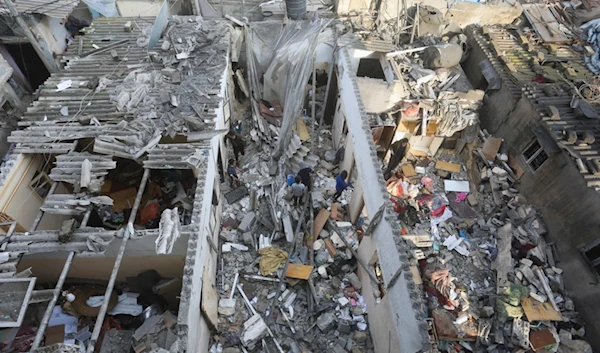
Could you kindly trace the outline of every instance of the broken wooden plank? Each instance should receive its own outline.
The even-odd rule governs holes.
[[[324,238],[324,242],[328,251],[332,257],[335,257],[337,255],[337,251],[330,238],[326,238],[325,240]]]
[[[532,298],[528,297],[522,297],[521,300],[522,307],[529,322],[538,321],[563,321],[560,313],[555,310],[550,302],[542,303]]]
[[[485,140],[482,150],[482,152],[486,159],[491,161],[495,160],[497,154],[500,148],[503,141],[501,138],[489,137]]]
[[[435,164],[436,169],[450,172],[455,173],[459,173],[461,170],[461,165],[459,164],[449,162],[441,161],[437,161],[436,166]]]
[[[314,268],[314,266],[305,265],[299,264],[292,264],[290,263],[287,268],[285,275],[287,277],[306,280],[309,278],[311,273]]]
[[[310,135],[308,131],[307,127],[303,119],[298,119],[298,121],[296,127],[299,136],[301,141],[309,141],[310,139]]]
[[[402,173],[405,177],[410,178],[416,176],[417,174],[412,164],[403,164],[401,167]]]
[[[315,218],[313,229],[313,234],[317,237],[319,236],[328,219],[330,215],[330,212],[326,209],[321,209],[318,214]]]

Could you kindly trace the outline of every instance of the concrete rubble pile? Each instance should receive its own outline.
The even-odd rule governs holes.
[[[434,157],[416,157],[409,154],[408,159],[387,182],[403,239],[397,239],[410,245],[415,263],[415,272],[420,279],[430,314],[429,322],[432,351],[453,352],[525,352],[531,349],[536,352],[592,352],[590,345],[583,339],[585,329],[564,286],[558,257],[553,245],[545,240],[546,228],[539,214],[516,189],[518,178],[510,167],[501,140],[480,131],[478,139],[467,145],[461,154],[454,149],[440,149]],[[413,168],[418,171],[412,175],[402,172]]]
[[[228,352],[255,351],[261,348],[271,352],[315,352],[325,349],[334,352],[373,352],[373,347],[368,329],[366,304],[361,294],[362,284],[355,272],[357,265],[354,253],[362,230],[344,220],[343,209],[352,191],[347,191],[332,205],[331,197],[335,191],[336,151],[332,149],[329,130],[321,130],[319,140],[318,156],[308,154],[313,171],[312,191],[300,207],[293,207],[290,201],[289,188],[284,180],[279,181],[269,175],[268,155],[251,152],[242,158],[240,177],[250,194],[235,203],[225,205],[222,217],[221,246],[222,267],[217,276],[217,289],[220,295],[218,337],[209,352]],[[310,143],[300,145],[310,152]],[[260,148],[252,145],[250,151]]]

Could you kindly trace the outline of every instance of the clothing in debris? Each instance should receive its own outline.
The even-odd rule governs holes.
[[[233,149],[236,162],[237,161],[239,161],[239,154],[244,155],[245,153],[245,144],[242,138],[233,131],[230,131],[226,136],[226,138],[231,142]]]
[[[344,190],[350,186],[351,186],[351,183],[346,183],[346,179],[348,175],[347,171],[342,171],[336,178],[336,192],[334,195],[334,199],[336,199],[340,197]]]
[[[390,177],[392,172],[400,163],[404,158],[408,149],[408,139],[404,138],[400,140],[393,143],[390,147],[392,154],[386,169],[384,172],[384,177],[386,180]]]

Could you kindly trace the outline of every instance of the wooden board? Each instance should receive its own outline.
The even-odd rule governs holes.
[[[343,221],[343,209],[342,209],[340,204],[336,203],[333,203],[331,212],[330,217],[332,219],[339,221]]]
[[[525,15],[543,41],[546,42],[557,43],[570,41],[569,39],[561,29],[559,22],[546,4],[523,4],[522,6]]]
[[[333,257],[337,255],[337,251],[330,238],[327,238],[323,240],[325,244],[327,249],[331,256],[333,256]]]
[[[522,297],[521,302],[522,306],[528,321],[562,321],[561,315],[553,308],[550,302],[541,303],[535,299],[527,297]]]
[[[313,229],[314,235],[315,238],[319,237],[320,234],[328,219],[330,215],[330,212],[326,209],[321,209],[316,217],[315,217]]]
[[[435,166],[437,170],[442,170],[454,173],[459,173],[461,170],[461,165],[459,164],[442,161],[437,161]]]
[[[305,265],[297,264],[289,264],[286,271],[285,276],[288,277],[299,279],[307,280],[310,276],[314,267],[314,266]]]
[[[417,175],[415,170],[412,164],[403,164],[401,167],[402,172],[405,177],[409,178],[413,177]]]
[[[310,140],[310,135],[309,133],[306,125],[302,118],[298,120],[296,129],[301,140],[302,141],[306,141]]]
[[[488,137],[484,143],[482,150],[482,152],[485,157],[486,158],[491,161],[495,160],[497,154],[499,150],[503,140],[501,138],[489,137]]]
[[[212,275],[208,269],[211,266],[205,266],[203,273],[201,307],[202,312],[204,316],[207,320],[209,325],[216,329],[218,324],[218,311],[217,313],[219,296],[213,284],[214,282],[214,275]]]
[[[534,351],[540,351],[546,349],[550,349],[557,343],[555,338],[551,332],[547,329],[540,330],[531,332],[529,337],[531,345]]]

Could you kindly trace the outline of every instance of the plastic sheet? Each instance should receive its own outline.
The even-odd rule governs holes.
[[[283,120],[281,128],[281,132],[275,152],[275,157],[280,156],[292,135],[292,127],[297,123],[304,98],[304,89],[312,72],[315,51],[319,40],[319,34],[326,28],[330,21],[320,20],[313,23],[306,21],[292,21],[283,27],[269,22],[252,24],[247,35],[247,48],[250,80],[254,90],[255,99],[279,100],[283,107]],[[258,90],[262,77],[264,83],[263,90]],[[269,42],[268,38],[277,38]],[[278,36],[274,35],[278,31]]]
[[[99,13],[105,17],[119,17],[120,15],[117,8],[116,4],[116,0],[82,0],[92,10]]]

